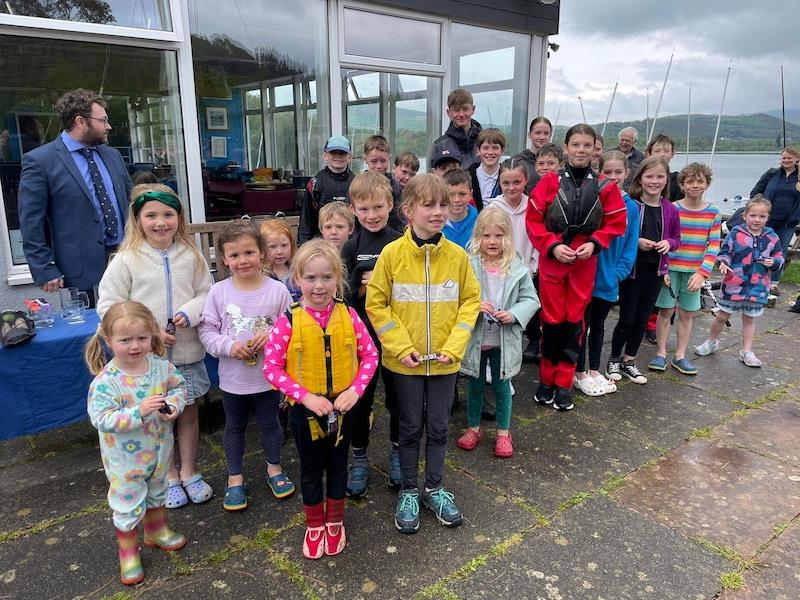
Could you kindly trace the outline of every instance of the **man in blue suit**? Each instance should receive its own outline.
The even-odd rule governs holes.
[[[87,292],[93,301],[93,288],[100,280],[110,255],[122,241],[132,183],[119,151],[106,146],[111,125],[108,121],[105,100],[93,91],[79,89],[65,93],[56,103],[55,108],[64,129],[56,139],[23,155],[18,198],[19,217],[24,251],[34,282],[47,292],[56,292],[59,287],[72,286]]]

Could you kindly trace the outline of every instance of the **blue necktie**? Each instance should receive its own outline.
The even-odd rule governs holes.
[[[94,159],[93,152],[94,148],[83,148],[80,150],[87,161],[91,180],[103,214],[106,238],[114,240],[118,234],[118,225],[114,205],[112,200],[107,191],[97,164]]]

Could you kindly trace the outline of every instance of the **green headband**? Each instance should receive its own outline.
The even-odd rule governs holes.
[[[144,204],[149,201],[158,201],[175,210],[180,214],[182,211],[182,205],[176,196],[170,193],[159,191],[146,191],[137,197],[132,203],[133,215],[137,217]]]

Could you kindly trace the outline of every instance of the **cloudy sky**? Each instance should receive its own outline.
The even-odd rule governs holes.
[[[577,95],[582,97],[587,119],[591,124],[605,120],[615,81],[620,81],[610,120],[644,119],[646,112],[647,89],[650,89],[650,116],[654,113],[671,53],[675,48],[675,55],[659,115],[687,113],[689,84],[692,88],[692,113],[715,114],[719,111],[727,68],[732,58],[733,64],[723,114],[744,114],[780,108],[780,65],[784,65],[786,107],[800,109],[800,2],[793,0],[561,0],[560,33],[549,40],[560,45],[559,52],[551,53],[548,65],[545,114],[553,119],[563,102],[559,123],[573,123],[582,120]]]

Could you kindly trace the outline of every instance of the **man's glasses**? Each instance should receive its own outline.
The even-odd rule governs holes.
[[[107,117],[100,118],[88,116],[89,117],[84,117],[82,118],[95,120],[99,121],[105,125],[110,125],[110,123]]]

